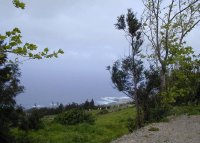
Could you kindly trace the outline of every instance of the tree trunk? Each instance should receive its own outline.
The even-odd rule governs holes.
[[[142,118],[141,111],[138,99],[137,95],[136,93],[135,98],[136,112],[136,116],[137,128],[141,128],[142,126]]]
[[[166,81],[165,76],[165,72],[164,74],[161,70],[161,92],[164,92],[165,91]]]
[[[162,64],[162,68],[160,74],[161,80],[160,78],[161,82],[160,85],[161,83],[161,92],[165,92],[166,90],[166,68],[164,64]]]

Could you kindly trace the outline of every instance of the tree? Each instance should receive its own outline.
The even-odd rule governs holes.
[[[95,104],[93,98],[90,102],[90,108],[93,109],[95,108]]]
[[[83,105],[83,108],[87,110],[90,108],[90,103],[87,99]]]
[[[178,68],[184,58],[189,55],[193,53],[192,48],[186,45],[185,39],[191,30],[193,30],[200,21],[200,0],[142,0],[145,7],[142,17],[143,23],[143,32],[146,36],[150,43],[151,47],[153,51],[150,56],[150,58],[155,60],[156,65],[160,68],[161,84],[161,90],[163,94],[171,98],[171,101],[167,101],[169,102],[173,101],[174,98],[168,94],[170,88],[167,79],[170,73],[170,69]],[[176,96],[178,95],[173,95]]]
[[[134,100],[136,106],[137,114],[137,123],[138,127],[142,127],[142,112],[141,105],[139,101],[139,84],[140,86],[142,79],[143,81],[143,63],[141,59],[140,58],[141,46],[143,42],[142,37],[141,28],[141,24],[137,19],[135,15],[130,8],[129,10],[128,8],[128,12],[126,16],[122,15],[117,18],[117,22],[115,25],[118,30],[123,30],[125,33],[129,43],[131,52],[130,55],[121,60],[119,60],[114,63],[110,72],[111,72],[112,77],[112,81],[119,91],[123,92],[125,94]],[[110,70],[110,66],[108,69]]]
[[[13,122],[13,118],[15,111],[15,104],[16,106],[15,98],[19,93],[23,92],[24,87],[20,85],[20,79],[19,81],[20,73],[18,67],[18,65],[14,63],[8,63],[7,60],[7,56],[6,54],[2,54],[2,55],[0,58],[0,122],[1,126],[0,133],[0,142],[10,142],[11,140],[10,141],[11,138],[9,132],[9,127],[12,126]],[[3,45],[3,42],[0,43],[0,48],[1,48],[6,45]]]
[[[60,48],[57,52],[49,53],[49,49],[45,48],[42,52],[38,52],[37,49],[38,48],[35,44],[27,43],[22,42],[21,37],[22,39],[21,31],[17,28],[12,29],[14,30],[8,31],[4,34],[0,34],[0,126],[0,142],[7,143],[8,141],[8,143],[12,142],[11,136],[9,132],[10,127],[13,125],[13,119],[16,124],[16,119],[12,117],[14,114],[18,114],[15,106],[16,104],[15,98],[19,93],[23,92],[24,87],[20,85],[20,81],[19,79],[20,75],[17,58],[14,60],[8,59],[8,54],[13,54],[17,56],[24,57],[30,59],[40,59],[45,58],[58,57],[58,54],[62,54],[64,53]],[[25,4],[19,0],[12,0],[13,4],[16,8],[20,8],[23,9],[25,8]],[[4,42],[2,41],[6,41],[6,43]]]
[[[192,57],[188,57],[183,60],[177,69],[173,69],[169,78],[169,82],[172,83],[173,81],[173,86],[171,86],[170,91],[173,94],[175,94],[180,95],[175,98],[175,103],[178,104],[183,104],[194,103],[198,104],[199,100],[199,87],[200,83],[199,60],[199,56],[195,56],[193,55]]]

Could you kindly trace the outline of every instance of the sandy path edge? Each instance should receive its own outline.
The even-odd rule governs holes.
[[[175,117],[171,117],[170,122],[162,123],[155,123],[151,124],[133,132],[133,133],[126,135],[116,140],[111,142],[112,143],[200,143],[200,115],[189,116],[185,115]],[[152,127],[159,128],[159,131],[148,131],[150,130],[148,129]]]

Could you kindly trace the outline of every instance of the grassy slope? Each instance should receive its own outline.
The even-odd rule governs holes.
[[[119,111],[106,114],[102,115],[97,115],[96,112],[98,111],[94,111],[94,113],[96,117],[96,121],[94,125],[82,124],[77,125],[73,126],[64,126],[51,121],[52,117],[47,117],[43,120],[44,124],[44,128],[37,131],[31,131],[29,134],[30,137],[33,138],[35,143],[88,143],[107,143],[111,141],[113,139],[115,139],[123,135],[128,133],[127,126],[126,128],[127,120],[130,116],[131,117],[135,116],[135,112],[134,108],[126,108],[128,109],[123,109]],[[16,131],[16,133],[19,137],[20,132],[21,131]]]
[[[92,112],[96,117],[96,121],[94,125],[82,124],[77,125],[73,126],[65,126],[58,124],[54,122],[53,121],[54,116],[50,116],[43,119],[44,127],[41,129],[37,131],[30,131],[28,135],[35,141],[30,141],[32,143],[107,143],[114,139],[115,139],[123,135],[128,133],[127,126],[126,128],[127,123],[127,119],[130,117],[135,117],[135,110],[132,106],[132,108],[129,108],[123,109],[119,111],[113,112],[103,115],[100,115],[96,114],[100,111],[92,111]],[[176,106],[171,110],[169,115],[179,115],[183,114],[194,115],[200,115],[200,106]],[[24,134],[21,131],[17,130],[13,130],[16,135],[17,136],[21,136],[21,138]],[[25,136],[23,140],[23,139],[17,142],[24,143],[28,143],[28,141],[24,139],[26,139],[27,138]]]

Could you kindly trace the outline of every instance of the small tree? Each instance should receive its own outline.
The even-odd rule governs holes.
[[[112,81],[119,91],[123,92],[125,94],[134,100],[136,106],[137,114],[137,126],[141,128],[143,120],[142,113],[141,104],[139,100],[139,84],[140,86],[142,79],[143,81],[143,63],[141,59],[140,58],[141,46],[143,42],[142,38],[141,29],[141,24],[137,19],[135,15],[131,10],[132,9],[128,9],[128,12],[125,18],[125,15],[120,15],[122,16],[118,17],[117,22],[115,25],[118,30],[123,30],[125,33],[129,43],[130,43],[130,49],[131,51],[129,56],[124,58],[124,59],[116,61],[112,67],[111,72],[112,77]],[[107,68],[110,70],[110,67]]]
[[[146,37],[149,41],[152,49],[152,53],[149,58],[153,59],[158,67],[160,68],[160,77],[161,89],[163,97],[165,102],[169,103],[174,101],[174,99],[180,94],[170,94],[171,88],[168,79],[169,75],[170,77],[171,70],[179,68],[179,66],[187,56],[193,53],[192,48],[186,45],[185,39],[190,32],[195,28],[200,21],[200,0],[142,0],[145,7],[142,17],[143,23],[143,32]]]
[[[90,108],[93,109],[95,108],[95,104],[93,98],[90,102]]]
[[[0,60],[0,126],[0,142],[10,142],[11,136],[10,138],[9,127],[13,124],[15,109],[15,104],[16,106],[15,98],[19,93],[23,92],[24,87],[20,85],[20,81],[19,79],[20,75],[18,67],[18,65],[14,63],[8,63],[7,60],[7,56],[5,53],[1,55]],[[0,49],[4,46],[2,41],[0,44]]]

